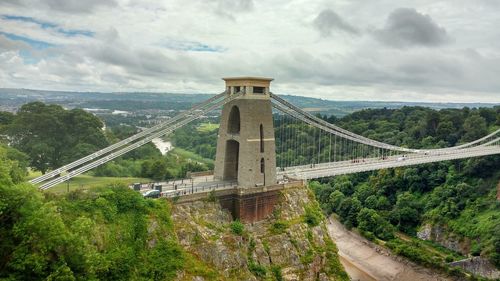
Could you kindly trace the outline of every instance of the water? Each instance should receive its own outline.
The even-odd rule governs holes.
[[[174,148],[170,141],[164,141],[164,140],[160,138],[156,138],[152,140],[152,142],[160,151],[162,155],[165,155],[166,153]]]

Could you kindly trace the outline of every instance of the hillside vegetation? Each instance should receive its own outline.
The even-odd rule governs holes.
[[[6,148],[0,147],[0,280],[173,280],[179,271],[184,271],[188,276],[192,273],[201,276],[216,276],[211,270],[185,251],[178,245],[171,218],[170,204],[164,200],[146,200],[139,194],[122,185],[109,185],[84,191],[75,191],[62,195],[51,193],[41,193],[34,187],[23,182],[23,168],[17,160],[10,159]]]

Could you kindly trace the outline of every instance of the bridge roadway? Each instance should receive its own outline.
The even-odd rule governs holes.
[[[478,147],[448,151],[432,154],[420,153],[416,153],[401,155],[395,155],[383,158],[370,158],[313,164],[298,166],[288,167],[278,172],[279,177],[285,176],[296,179],[312,179],[339,175],[363,172],[387,168],[391,168],[407,166],[442,161],[469,158],[496,154],[500,154],[500,146],[482,146]]]

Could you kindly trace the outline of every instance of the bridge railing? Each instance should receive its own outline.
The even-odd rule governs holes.
[[[161,197],[171,198],[184,196],[198,193],[214,191],[230,189],[236,188],[239,184],[236,182],[221,182],[223,183],[212,184],[214,185],[202,186],[186,186],[183,188],[177,188],[177,190],[171,190],[165,191],[161,193]]]

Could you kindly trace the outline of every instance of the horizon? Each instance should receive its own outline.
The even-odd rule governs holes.
[[[456,104],[460,105],[465,104],[483,104],[492,106],[496,106],[500,105],[500,102],[462,102],[430,101],[414,101],[410,100],[406,101],[400,100],[365,100],[331,99],[318,97],[314,97],[301,95],[297,95],[285,93],[277,93],[278,95],[283,96],[287,96],[305,98],[309,98],[319,100],[323,100],[333,102],[369,102],[392,103],[399,103],[432,104]],[[42,89],[22,88],[0,88],[0,90],[24,90],[29,91],[52,92],[70,93],[87,94],[131,94],[135,93],[140,94],[176,95],[215,95],[218,93],[209,93],[195,92],[189,93],[183,92],[179,92],[141,91],[122,91],[118,92],[112,91],[81,91],[59,90],[46,90]]]

